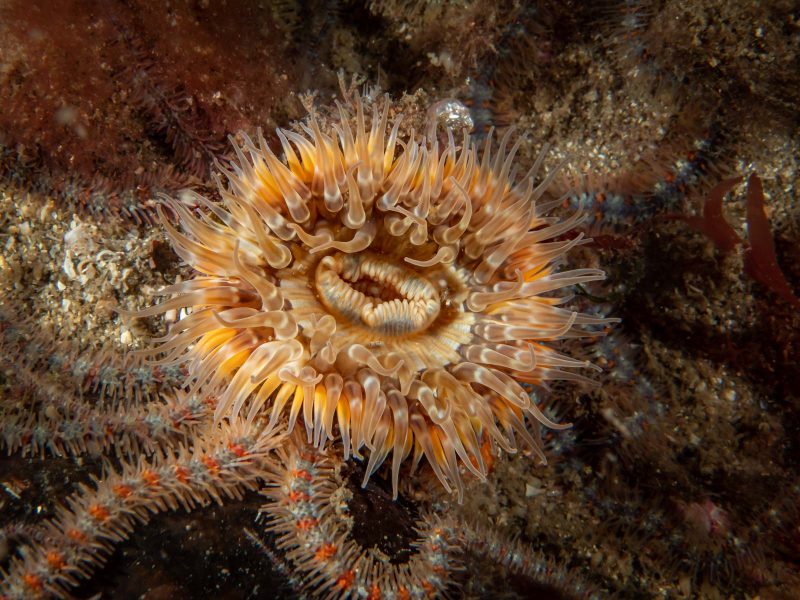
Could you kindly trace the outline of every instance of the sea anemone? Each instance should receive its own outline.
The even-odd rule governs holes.
[[[459,145],[449,130],[442,145],[432,130],[428,136],[400,135],[400,118],[389,128],[390,102],[373,103],[371,126],[366,125],[364,100],[357,97],[324,124],[313,113],[296,131],[276,130],[283,156],[275,154],[259,131],[256,141],[243,134],[232,167],[217,166],[228,183],[217,180],[221,204],[189,192],[195,211],[184,201],[166,198],[158,213],[177,254],[197,271],[196,277],[161,290],[172,299],[134,314],[143,317],[180,309],[183,316],[144,353],[158,364],[186,363],[189,391],[217,396],[216,420],[246,414],[247,421],[269,415],[268,428],[275,427],[287,412],[289,431],[301,415],[309,441],[321,448],[339,432],[346,458],[370,450],[364,481],[392,454],[391,476],[396,497],[401,463],[412,453],[415,466],[424,455],[447,490],[463,493],[460,464],[482,480],[486,474],[482,445],[514,452],[521,437],[544,459],[539,438],[526,427],[526,417],[556,430],[569,426],[549,421],[523,386],[555,379],[586,380],[573,369],[591,366],[553,350],[547,342],[592,334],[589,329],[608,320],[563,309],[569,298],[548,294],[568,286],[605,278],[600,269],[557,270],[567,251],[586,240],[564,236],[583,219],[579,211],[565,220],[543,216],[561,201],[539,202],[555,172],[535,184],[542,156],[525,176],[517,179],[513,161],[521,141],[508,148],[511,133],[504,136],[493,156],[491,135],[481,151],[466,132]]]

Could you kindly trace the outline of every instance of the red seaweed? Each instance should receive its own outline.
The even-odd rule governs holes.
[[[667,215],[666,218],[683,221],[693,229],[708,237],[721,252],[728,253],[738,245],[744,245],[744,272],[796,308],[800,308],[800,300],[794,293],[778,264],[769,221],[766,215],[762,182],[754,172],[749,178],[747,185],[746,210],[748,243],[744,242],[725,218],[722,209],[723,197],[743,179],[738,177],[722,181],[710,191],[703,208],[703,216]]]
[[[784,300],[795,307],[800,309],[800,300],[794,293],[778,264],[770,224],[765,211],[763,188],[760,178],[753,172],[748,181],[746,205],[749,247],[745,248],[744,259],[744,269],[747,274],[757,281],[771,290]]]
[[[742,176],[722,181],[710,191],[703,208],[703,216],[668,215],[668,218],[684,221],[693,229],[707,236],[721,252],[726,253],[730,252],[738,245],[743,243],[740,237],[729,223],[725,220],[722,210],[722,203],[725,195],[742,180]]]
[[[707,235],[720,250],[725,253],[732,251],[742,241],[731,225],[724,219],[722,208],[723,197],[741,181],[743,177],[737,177],[723,181],[711,190],[704,207],[701,223],[700,231]]]

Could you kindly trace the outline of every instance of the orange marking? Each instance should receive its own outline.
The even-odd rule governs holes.
[[[107,508],[102,505],[94,504],[89,507],[88,511],[91,516],[97,521],[104,522],[110,518],[110,514]]]
[[[74,541],[79,542],[85,542],[87,539],[86,535],[81,531],[77,529],[73,528],[66,532],[67,536]]]
[[[51,550],[46,553],[46,559],[51,568],[58,570],[60,570],[66,566],[66,564],[61,553]]]
[[[188,420],[191,416],[191,412],[187,409],[182,409],[176,416],[171,419],[171,423],[174,428],[178,428],[183,421]]]
[[[176,466],[175,469],[175,476],[178,481],[182,483],[186,483],[190,480],[191,472],[184,467]]]
[[[334,556],[337,550],[336,545],[329,543],[324,543],[316,550],[315,555],[315,559],[321,562],[327,561]]]
[[[403,586],[401,586],[398,590],[398,598],[401,600],[410,600],[410,594],[408,590]]]
[[[145,470],[141,476],[147,485],[151,487],[157,487],[160,482],[160,478],[158,474],[150,470]]]
[[[290,502],[295,503],[302,501],[306,501],[310,500],[310,496],[304,492],[298,491],[293,491],[289,493],[289,498]]]
[[[487,473],[491,472],[495,462],[495,459],[492,452],[491,445],[488,435],[484,439],[480,450],[482,458],[486,467],[486,471]]]
[[[247,450],[242,446],[238,444],[230,443],[228,447],[230,451],[238,457],[241,458],[248,454]]]
[[[377,585],[378,584],[373,584],[373,585],[367,597],[367,600],[381,600],[382,596],[381,592]]]
[[[26,586],[36,591],[37,594],[43,592],[43,584],[40,578],[34,574],[27,573],[23,576],[23,580]]]
[[[307,470],[301,469],[299,470],[293,470],[291,475],[295,478],[300,478],[310,482],[313,480],[313,477]]]
[[[303,531],[307,531],[316,527],[319,523],[318,519],[312,518],[306,518],[300,519],[297,523],[297,528]]]
[[[355,576],[353,570],[348,570],[337,578],[336,583],[336,587],[341,590],[346,590],[350,588],[354,582]]]
[[[220,469],[219,463],[213,458],[209,456],[206,456],[201,459],[201,461],[212,475],[216,475],[219,473]]]
[[[117,484],[112,487],[112,492],[118,497],[122,499],[127,499],[132,495],[133,491],[128,485],[124,484]]]

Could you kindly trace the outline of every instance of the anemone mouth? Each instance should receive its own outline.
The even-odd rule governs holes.
[[[338,253],[325,257],[320,261],[316,270],[315,287],[321,301],[332,313],[370,330],[387,336],[396,337],[424,331],[439,315],[441,306],[440,295],[435,285],[424,276],[396,262],[393,258],[366,252],[353,255]]]
[[[286,417],[290,431],[301,420],[310,442],[321,449],[328,440],[341,439],[345,457],[369,454],[364,481],[391,455],[392,483],[396,494],[401,463],[412,455],[415,465],[424,455],[445,487],[463,494],[462,468],[485,479],[484,448],[515,451],[521,438],[542,457],[537,431],[526,428],[526,419],[563,429],[544,415],[522,386],[557,379],[589,381],[575,371],[591,365],[556,352],[548,343],[563,338],[596,335],[596,327],[612,321],[562,308],[569,298],[550,294],[568,286],[605,278],[599,269],[558,270],[565,253],[584,240],[563,238],[582,218],[579,213],[563,221],[545,215],[558,202],[538,203],[554,174],[534,185],[539,162],[518,182],[512,168],[519,141],[506,152],[511,133],[505,135],[494,155],[490,137],[481,153],[467,134],[458,145],[451,133],[443,149],[437,140],[410,136],[401,140],[398,121],[388,129],[389,102],[374,113],[368,128],[361,99],[354,99],[355,118],[340,106],[339,119],[323,130],[313,114],[299,132],[277,130],[284,154],[279,159],[260,134],[257,146],[246,134],[230,171],[220,166],[227,183],[218,182],[221,204],[192,194],[201,211],[193,212],[176,199],[165,201],[180,223],[180,231],[159,211],[176,252],[199,273],[195,278],[163,290],[173,297],[138,314],[146,316],[186,307],[192,311],[144,353],[160,364],[187,363],[189,390],[218,396],[215,419],[231,418],[246,410],[248,420],[264,418],[270,428]]]

